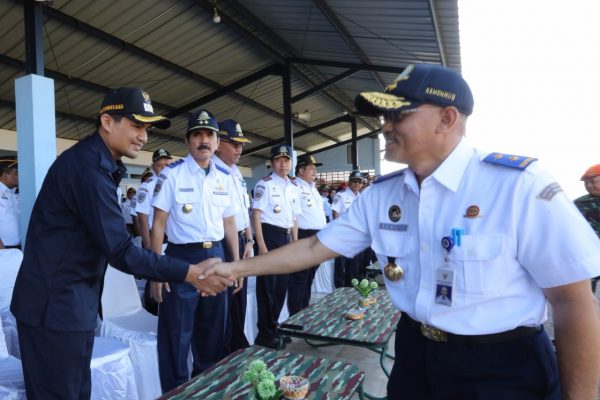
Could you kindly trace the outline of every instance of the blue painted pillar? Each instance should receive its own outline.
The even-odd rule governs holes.
[[[37,194],[40,189],[48,169],[56,157],[56,137],[55,114],[54,80],[37,75],[31,74],[15,80],[15,88],[17,127],[17,144],[19,164],[19,187],[21,214],[20,226],[21,230],[21,243],[24,247],[28,223]]]

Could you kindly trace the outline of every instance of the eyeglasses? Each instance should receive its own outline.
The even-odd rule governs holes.
[[[406,110],[393,110],[387,111],[377,116],[381,127],[383,127],[387,122],[395,124],[400,122],[404,120],[408,116],[413,113],[435,109],[440,107],[429,107],[429,105],[425,105],[420,107]]]

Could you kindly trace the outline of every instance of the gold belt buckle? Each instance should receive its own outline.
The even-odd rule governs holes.
[[[432,326],[425,324],[421,324],[420,330],[423,336],[433,341],[438,342],[447,342],[447,334],[446,332]]]
[[[207,242],[203,242],[202,247],[205,249],[209,249],[213,247],[213,245],[212,241],[205,241]]]

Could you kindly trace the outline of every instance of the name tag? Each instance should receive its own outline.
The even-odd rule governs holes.
[[[379,223],[379,228],[383,230],[398,231],[403,231],[401,232],[407,231],[407,224],[397,224],[383,223]]]
[[[182,192],[194,192],[194,189],[192,188],[179,188],[179,191]]]

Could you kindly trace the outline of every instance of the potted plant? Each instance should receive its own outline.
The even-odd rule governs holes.
[[[378,288],[378,284],[375,280],[370,281],[366,279],[362,279],[359,283],[358,279],[352,279],[351,283],[356,290],[361,294],[361,298],[359,301],[359,305],[362,307],[367,307],[376,302],[375,297],[369,296],[372,291]]]
[[[260,360],[253,360],[250,364],[243,376],[243,381],[252,384],[253,388],[252,392],[255,400],[278,400],[281,396],[281,391],[276,387],[274,374],[268,370],[264,361]]]

